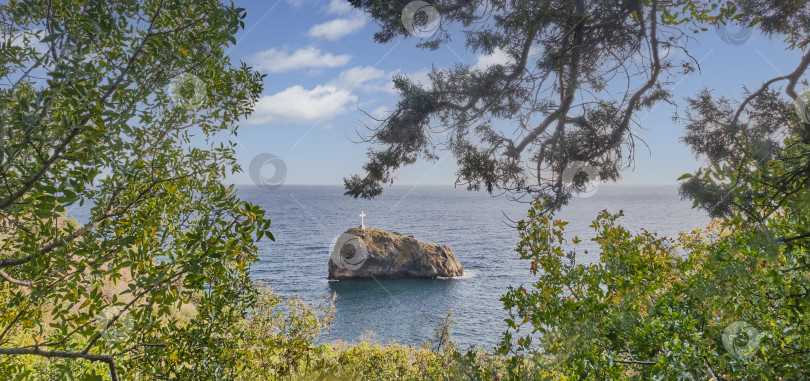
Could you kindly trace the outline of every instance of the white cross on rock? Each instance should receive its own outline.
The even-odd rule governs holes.
[[[360,229],[364,229],[365,228],[364,221],[364,217],[366,216],[364,212],[362,210],[360,214],[361,222]]]

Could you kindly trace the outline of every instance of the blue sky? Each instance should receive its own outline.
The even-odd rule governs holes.
[[[464,49],[463,36],[458,33],[450,44],[432,52],[416,48],[417,38],[399,39],[387,44],[376,44],[372,35],[378,28],[374,21],[351,8],[345,0],[235,0],[236,5],[247,9],[246,28],[237,35],[238,44],[229,51],[231,59],[244,61],[266,75],[262,97],[253,116],[241,124],[237,138],[237,157],[245,172],[229,177],[230,183],[251,184],[247,170],[253,158],[264,153],[276,155],[284,161],[287,171],[285,184],[342,184],[343,177],[359,172],[366,158],[367,143],[358,143],[357,131],[364,132],[363,122],[372,122],[359,109],[378,115],[392,109],[398,99],[390,84],[391,75],[398,72],[422,79],[431,66],[448,67],[460,62],[474,66],[498,57],[482,57]],[[702,71],[677,79],[674,91],[677,100],[693,95],[706,86],[716,93],[739,99],[743,86],[758,87],[763,81],[792,71],[800,58],[800,51],[787,52],[783,42],[754,34],[742,44],[729,44],[715,30],[698,35],[699,45],[690,46],[690,53],[700,61]],[[650,153],[643,145],[637,150],[635,167],[624,173],[620,184],[674,184],[681,174],[695,170],[699,165],[686,146],[679,142],[683,129],[671,120],[675,108],[662,103],[651,111],[639,115],[644,128],[639,134],[648,144]],[[456,168],[454,158],[443,153],[440,162],[421,162],[396,172],[396,184],[453,185]]]

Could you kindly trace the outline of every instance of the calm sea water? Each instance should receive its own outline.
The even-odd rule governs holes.
[[[500,340],[506,315],[500,299],[509,286],[529,285],[533,280],[526,261],[520,261],[515,251],[518,238],[513,222],[525,216],[529,205],[482,193],[438,186],[393,186],[375,200],[357,200],[343,195],[341,186],[286,186],[271,190],[249,186],[240,186],[239,194],[267,210],[272,220],[271,229],[277,241],[262,240],[259,247],[260,262],[254,266],[253,277],[266,282],[283,296],[297,295],[314,301],[337,292],[336,315],[331,332],[323,337],[324,341],[341,339],[353,342],[372,331],[374,339],[384,343],[393,340],[409,344],[420,343],[433,334],[433,327],[450,309],[454,312],[455,325],[452,334],[462,347],[473,345],[490,348]],[[399,232],[424,241],[449,245],[467,272],[461,278],[428,280],[378,280],[327,281],[327,265],[332,242],[343,231],[360,223],[359,212],[365,211],[365,225]],[[602,185],[590,198],[574,198],[556,217],[570,222],[565,231],[585,239],[594,237],[590,224],[600,210],[624,211],[625,215],[620,222],[635,232],[643,228],[667,236],[675,236],[678,232],[705,225],[709,220],[704,213],[691,209],[691,202],[680,200],[675,186],[610,186]],[[577,263],[593,262],[598,256],[594,249],[589,257],[577,256]]]
[[[454,314],[453,338],[463,347],[474,345],[490,348],[500,340],[506,316],[500,299],[509,286],[530,285],[534,280],[528,270],[529,262],[520,260],[515,250],[518,239],[514,224],[526,215],[529,205],[486,194],[445,186],[392,186],[373,200],[357,200],[343,195],[342,186],[285,186],[272,190],[251,186],[238,186],[239,195],[267,210],[272,221],[271,229],[277,241],[263,240],[259,242],[259,262],[253,266],[253,277],[270,285],[281,295],[302,297],[312,302],[337,293],[336,314],[330,333],[324,335],[321,341],[344,340],[356,343],[362,335],[384,343],[394,340],[408,344],[417,344],[432,336],[437,322],[451,310]],[[366,213],[364,224],[413,236],[422,241],[449,245],[465,269],[465,275],[460,278],[428,280],[371,280],[327,281],[330,247],[339,234],[360,223],[359,214],[362,210]],[[595,237],[590,225],[600,210],[625,211],[620,223],[634,232],[643,228],[671,237],[682,231],[704,226],[710,221],[706,214],[693,209],[690,202],[680,200],[675,186],[614,186],[602,185],[589,198],[574,198],[555,218],[569,221],[565,234],[577,235],[584,241],[579,248],[589,250],[590,256],[577,255],[577,263],[591,263],[599,258],[596,245],[588,240]],[[67,212],[81,221],[88,219],[89,205],[71,207]]]

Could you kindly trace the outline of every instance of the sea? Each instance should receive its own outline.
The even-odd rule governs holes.
[[[295,297],[319,305],[336,295],[334,303],[336,310],[331,326],[319,338],[320,342],[342,341],[353,343],[361,340],[418,345],[434,335],[435,328],[449,312],[453,311],[451,337],[463,348],[474,346],[491,350],[501,340],[506,327],[507,314],[500,299],[511,287],[530,286],[538,280],[529,271],[529,261],[520,259],[516,251],[518,240],[517,221],[526,217],[530,204],[502,195],[492,196],[485,192],[447,186],[390,186],[373,200],[355,199],[345,195],[343,186],[282,185],[273,189],[250,185],[239,185],[236,190],[241,198],[258,205],[268,212],[275,241],[264,238],[258,242],[259,261],[252,266],[252,277],[286,298]],[[675,185],[663,186],[600,185],[574,197],[553,218],[569,222],[564,233],[569,239],[576,236],[582,240],[577,249],[576,264],[590,264],[599,260],[598,246],[590,240],[596,235],[590,225],[600,211],[623,212],[619,223],[631,231],[639,232],[643,229],[667,237],[676,237],[679,232],[704,227],[711,221],[706,213],[693,208],[690,201],[681,199]],[[440,279],[406,279],[394,280],[374,279],[333,281],[327,279],[330,253],[338,236],[349,228],[359,226],[362,211],[365,225],[410,235],[421,241],[449,245],[465,270],[462,277]],[[83,222],[89,218],[89,205],[69,207],[68,214]]]
[[[245,185],[238,187],[239,196],[264,208],[272,219],[271,229],[276,241],[265,240],[259,242],[259,262],[254,265],[252,274],[256,281],[262,281],[284,297],[298,297],[317,304],[334,295],[336,312],[329,331],[322,334],[321,342],[369,340],[384,343],[394,342],[417,345],[434,335],[434,328],[449,311],[453,311],[451,337],[463,348],[475,346],[491,350],[502,338],[507,314],[500,299],[510,287],[529,286],[537,280],[529,271],[529,261],[520,259],[515,250],[518,242],[517,221],[525,217],[530,205],[510,198],[451,186],[390,186],[374,200],[355,199],[344,195],[343,186],[303,186],[286,185],[273,189]],[[359,226],[362,211],[365,225],[410,235],[421,241],[449,245],[466,271],[462,277],[443,279],[386,280],[378,279],[333,281],[327,280],[330,252],[338,235],[349,228]],[[577,236],[584,241],[579,245],[576,262],[586,264],[598,261],[599,255],[596,244],[589,240],[596,235],[590,225],[601,210],[625,214],[618,222],[633,232],[645,230],[669,237],[707,225],[711,221],[705,213],[692,208],[691,202],[680,198],[676,186],[647,186],[601,185],[572,199],[554,218],[569,222],[565,233],[570,237]]]

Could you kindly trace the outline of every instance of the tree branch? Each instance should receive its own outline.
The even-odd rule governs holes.
[[[48,170],[61,156],[60,155],[71,142],[79,135],[82,130],[77,128],[72,131],[61,143],[54,151],[51,157],[45,161],[37,172],[22,183],[22,185],[17,191],[10,194],[8,198],[0,202],[0,209],[6,208],[28,191]],[[143,50],[148,39],[153,36],[152,31],[163,6],[166,1],[161,1],[156,10],[151,20],[146,34],[136,50],[111,86],[99,100],[97,105],[102,106],[106,103],[107,98],[115,91],[123,80],[125,75],[130,71],[137,58]],[[85,116],[78,125],[84,125],[90,120],[90,116]],[[3,267],[1,261],[0,267]]]
[[[49,358],[83,359],[93,362],[103,362],[108,364],[112,381],[119,381],[114,360],[112,356],[104,355],[96,355],[87,353],[60,351],[46,351],[35,347],[36,348],[0,348],[0,354],[7,355],[34,355]]]
[[[33,285],[33,282],[29,281],[19,280],[14,278],[10,276],[6,273],[4,271],[0,270],[0,278],[2,278],[8,282],[13,284],[22,286],[29,287]]]

